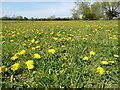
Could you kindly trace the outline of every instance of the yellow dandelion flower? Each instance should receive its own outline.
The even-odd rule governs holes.
[[[51,35],[55,33],[53,32],[50,33]]]
[[[114,57],[118,58],[119,56],[120,55],[114,54]]]
[[[91,55],[95,55],[95,52],[94,51],[90,51],[89,55],[90,54]]]
[[[47,48],[51,49],[54,47],[50,46]]]
[[[17,34],[13,34],[12,37],[15,37],[16,35]]]
[[[84,40],[89,40],[86,38],[81,38]]]
[[[83,59],[84,60],[88,60],[89,59],[86,55]]]
[[[102,67],[97,67],[97,72],[101,75],[103,75],[105,71],[104,70]]]
[[[0,73],[1,73],[5,72],[9,69],[5,67],[7,66],[1,66],[0,69]]]
[[[89,34],[90,37],[92,34]]]
[[[57,33],[58,38],[60,36],[62,35],[59,33]]]
[[[14,40],[10,40],[11,43],[15,41]]]
[[[54,54],[55,54],[56,50],[55,52],[55,49],[49,49],[48,52]]]
[[[12,65],[11,68],[12,71],[15,71],[19,69],[20,65],[19,63],[16,63]]]
[[[65,56],[62,58],[65,60],[67,60],[67,57]]]
[[[24,46],[28,45],[24,43],[25,44],[21,44]]]
[[[31,42],[34,43],[35,41],[35,39],[32,39]]]
[[[27,67],[30,71],[30,69],[34,69],[34,65],[27,65]]]
[[[6,42],[4,41],[2,41],[2,44]]]
[[[32,50],[35,50],[35,47],[32,47]]]
[[[115,35],[112,36],[114,37],[112,38],[117,39],[117,36]]]
[[[107,65],[108,63],[108,62],[104,60],[105,61],[100,62],[103,64]]]
[[[42,56],[37,53],[35,53],[34,56],[35,59],[40,59],[41,57]]]
[[[26,60],[26,65],[33,65],[34,63],[34,61],[32,60],[28,60],[27,62]]]
[[[22,55],[26,53],[26,50],[21,50],[19,53],[19,55]]]
[[[37,49],[41,47],[39,46],[34,47]]]
[[[57,37],[53,37],[53,38],[56,42],[58,39]]]
[[[35,41],[35,44],[38,44],[39,42],[40,41]]]
[[[109,64],[114,64],[116,62],[114,61],[108,61]]]
[[[61,47],[64,48],[66,46],[62,45]]]
[[[17,59],[18,57],[19,56],[15,55],[11,57],[11,61],[12,59],[13,61]]]

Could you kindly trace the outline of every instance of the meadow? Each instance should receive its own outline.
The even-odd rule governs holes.
[[[2,21],[2,32],[0,32],[2,41],[2,66],[0,66],[0,72],[2,75],[2,88],[118,88],[118,64],[119,59],[118,50],[118,41],[117,37],[118,33],[118,22],[115,20],[106,21],[104,20],[98,21]]]

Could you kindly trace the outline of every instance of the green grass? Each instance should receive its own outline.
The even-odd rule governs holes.
[[[42,22],[36,21],[30,21],[28,22],[24,21],[18,22],[6,21],[8,22],[3,21],[2,26],[2,62],[8,69],[7,71],[2,73],[2,88],[36,88],[40,87],[40,88],[44,87],[49,88],[63,88],[67,87],[74,88],[80,87],[79,88],[85,87],[83,88],[117,88],[118,86],[118,58],[114,57],[114,54],[118,54],[118,47],[117,49],[118,42],[117,38],[118,30],[118,26],[117,21],[40,21]],[[35,68],[32,70],[28,70],[25,63],[28,60],[33,60],[35,64],[34,63]],[[22,55],[21,55],[17,57],[19,58],[14,61],[11,60],[11,57],[15,54],[19,52],[24,49],[25,51],[26,49],[26,53]],[[10,66],[14,64],[15,63],[19,63],[20,67],[16,71],[12,71]],[[96,71],[97,67],[101,67],[103,68],[105,72],[101,75],[97,72]],[[116,63],[105,65],[101,63],[103,60],[108,61],[113,61]],[[54,47],[55,51],[55,55],[48,52],[50,46]],[[36,53],[37,53],[41,55],[41,59],[36,59],[32,56]],[[92,56],[88,54],[90,51],[94,51],[95,53],[96,54]],[[36,44],[31,42],[32,39],[36,39],[34,40],[40,42]],[[32,47],[37,47],[35,46],[40,46],[40,48],[33,50],[32,51]],[[84,55],[85,56],[86,56],[90,59],[86,60],[83,60]],[[59,40],[53,40],[54,37],[58,39]],[[14,42],[10,42],[10,40],[14,40]],[[24,47],[23,44],[27,44]]]

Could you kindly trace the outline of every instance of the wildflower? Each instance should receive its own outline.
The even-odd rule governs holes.
[[[62,58],[65,60],[67,60],[67,57],[65,56]]]
[[[64,48],[66,46],[62,45],[61,47]]]
[[[40,59],[42,57],[37,53],[35,53],[34,56],[35,59]]]
[[[2,44],[6,42],[4,41],[2,41]]]
[[[38,33],[40,35],[43,33]]]
[[[83,40],[87,40],[87,38],[82,38]]]
[[[35,44],[38,44],[39,42],[40,41],[35,41]]]
[[[3,38],[5,37],[1,35],[1,38]]]
[[[104,70],[102,67],[97,67],[97,72],[101,75],[103,75],[105,71]]]
[[[109,64],[111,64],[115,63],[115,61],[108,61]]]
[[[95,53],[96,52],[92,51],[88,54],[93,55],[95,55]]]
[[[35,39],[32,39],[31,42],[34,43],[35,41]]]
[[[51,35],[55,33],[53,32],[50,33]]]
[[[25,42],[24,44],[21,45],[26,46]]]
[[[92,34],[89,34],[90,37]]]
[[[112,36],[114,37],[112,38],[117,39],[117,36],[115,35]]]
[[[0,73],[1,73],[5,72],[9,69],[5,67],[7,66],[1,66],[0,69]]]
[[[37,49],[41,47],[39,46],[34,47]]]
[[[11,66],[11,70],[15,71],[19,69],[20,65],[19,63],[16,63]]]
[[[27,65],[27,67],[30,71],[30,69],[34,69],[34,65],[30,64],[31,65]]]
[[[13,34],[12,37],[15,37],[16,35],[17,34]]]
[[[107,65],[109,63],[107,61],[103,61],[100,63]]]
[[[66,38],[67,41],[72,40],[72,39],[73,38],[70,37]]]
[[[54,54],[55,54],[56,50],[55,52],[55,49],[49,49],[48,52]]]
[[[120,55],[114,54],[114,57],[118,58],[119,56]]]
[[[19,53],[19,55],[22,55],[26,53],[26,50],[21,50]]]
[[[84,60],[88,60],[89,59],[86,55],[83,59]]]
[[[26,60],[26,65],[33,65],[34,63],[34,61],[32,60],[28,60],[27,62]]]
[[[35,50],[35,47],[32,47],[32,50]]]
[[[58,32],[57,35],[58,37],[62,35]]]
[[[19,56],[15,55],[11,57],[11,61],[12,59],[13,61],[17,59],[18,57]]]
[[[52,49],[54,47],[50,46],[49,45],[49,49]]]
[[[114,39],[111,37],[109,37],[109,39]]]
[[[14,40],[10,40],[11,43],[15,41]]]
[[[58,39],[57,37],[53,37],[53,38],[56,42]]]

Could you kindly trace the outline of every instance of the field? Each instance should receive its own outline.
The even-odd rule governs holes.
[[[114,20],[115,21],[3,21],[2,26],[2,32],[0,32],[2,40],[2,65],[0,68],[0,73],[2,73],[2,88],[44,88],[42,87],[49,88],[87,88],[117,88],[118,86],[118,58],[119,58],[118,51],[118,41],[117,37],[118,33],[118,22]]]

